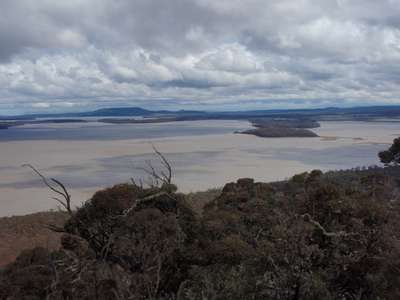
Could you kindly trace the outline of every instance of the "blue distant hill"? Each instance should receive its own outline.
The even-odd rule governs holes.
[[[284,117],[297,118],[310,117],[318,119],[348,117],[357,118],[380,117],[393,117],[400,116],[400,105],[395,105],[391,106],[371,106],[346,108],[332,107],[313,109],[284,109],[262,110],[226,111],[212,112],[185,110],[172,111],[164,110],[149,110],[138,107],[124,107],[104,108],[92,111],[82,112],[60,113],[52,113],[28,114],[16,116],[1,116],[0,120],[10,119],[25,120],[40,118],[73,118],[96,117],[134,117],[138,116],[149,117],[173,117],[181,119],[241,119],[255,117]]]

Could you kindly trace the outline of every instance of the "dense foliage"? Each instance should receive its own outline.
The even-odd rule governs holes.
[[[65,225],[61,250],[50,253],[42,247],[24,252],[0,273],[0,299],[178,299],[182,300],[231,299],[400,299],[400,238],[399,167],[369,169],[323,173],[317,170],[297,175],[286,181],[274,183],[260,183],[246,178],[226,185],[218,196],[210,198],[201,213],[196,213],[188,204],[188,196],[176,192],[176,187],[171,184],[144,188],[135,184],[123,184],[98,192],[71,216]]]
[[[393,143],[388,150],[383,151],[379,153],[379,155],[381,162],[387,165],[396,165],[400,164],[400,138],[395,138],[397,139],[394,139]]]

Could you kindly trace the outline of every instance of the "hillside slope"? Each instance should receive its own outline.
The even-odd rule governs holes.
[[[25,250],[40,246],[54,251],[60,247],[60,238],[61,234],[53,232],[45,227],[46,224],[53,224],[61,227],[67,219],[67,214],[60,212],[43,212],[22,216],[6,217],[0,218],[0,267],[15,260],[16,257],[24,250]]]

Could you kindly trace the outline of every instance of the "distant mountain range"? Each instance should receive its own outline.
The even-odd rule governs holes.
[[[173,117],[181,119],[247,119],[253,117],[278,117],[327,119],[356,118],[385,117],[393,117],[400,116],[400,105],[392,106],[371,106],[344,108],[332,107],[313,109],[286,109],[264,110],[232,111],[207,112],[203,111],[196,111],[180,110],[176,111],[160,110],[153,111],[137,107],[124,107],[106,108],[85,112],[27,114],[16,116],[0,116],[0,120],[7,120],[11,119],[18,120],[30,120],[40,118],[74,118],[97,117],[135,117],[139,116],[148,117]]]
[[[116,107],[114,108],[105,108],[92,111],[82,112],[51,113],[26,114],[14,116],[0,116],[0,120],[3,119],[25,119],[48,118],[67,118],[74,117],[72,118],[89,117],[125,117],[146,116],[169,115],[205,114],[204,112],[198,111],[187,111],[183,110],[175,111],[160,110],[156,111],[147,110],[139,107]]]

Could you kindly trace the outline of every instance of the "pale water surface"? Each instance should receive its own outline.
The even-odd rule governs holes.
[[[27,213],[57,208],[54,202],[51,198],[52,194],[45,188],[31,170],[20,166],[25,163],[31,163],[48,176],[57,178],[68,186],[76,205],[89,198],[96,189],[127,181],[132,177],[136,179],[144,177],[143,171],[138,170],[146,160],[157,161],[152,152],[151,142],[164,153],[174,167],[175,181],[183,192],[195,191],[220,186],[241,177],[251,177],[261,181],[270,181],[288,178],[296,173],[318,168],[324,170],[349,168],[359,166],[378,164],[377,153],[388,146],[395,137],[400,136],[400,124],[395,122],[321,122],[322,127],[315,130],[321,138],[260,138],[248,135],[233,134],[234,131],[249,128],[249,122],[239,121],[193,121],[157,124],[142,124],[110,125],[97,123],[81,124],[31,125],[4,130],[0,130],[0,216]]]

